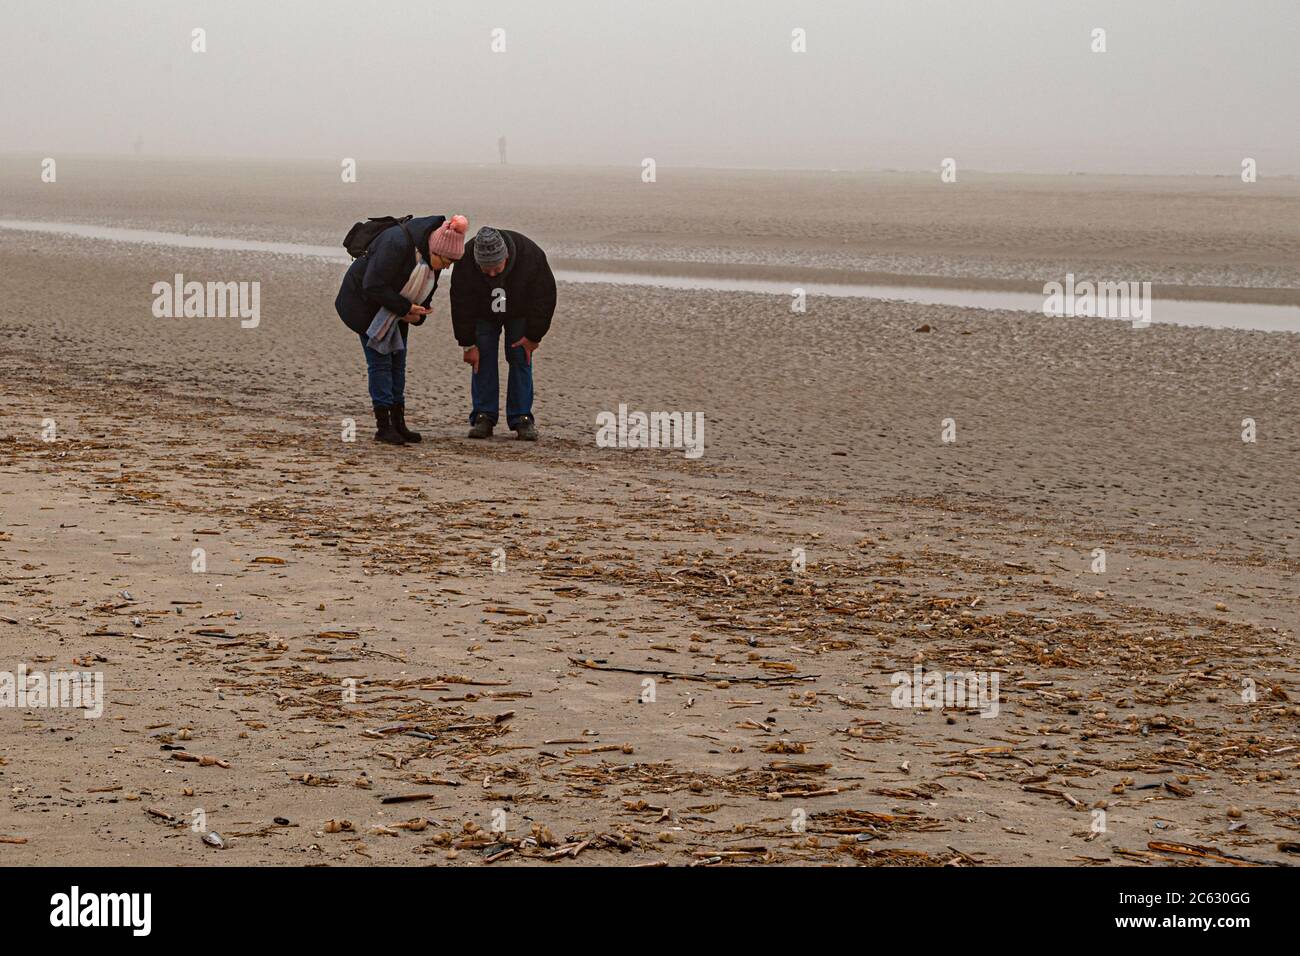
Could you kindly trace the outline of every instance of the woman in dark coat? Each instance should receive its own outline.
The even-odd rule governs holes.
[[[406,428],[405,409],[406,347],[383,353],[371,347],[367,332],[380,310],[385,308],[397,316],[402,345],[406,344],[410,325],[420,325],[428,313],[438,274],[463,256],[467,222],[463,216],[446,217],[436,215],[411,219],[382,231],[370,244],[365,254],[356,259],[347,270],[335,301],[336,310],[346,326],[360,337],[367,364],[369,391],[376,418],[376,440],[397,445],[420,441],[421,435]],[[433,271],[433,289],[419,302],[412,301],[401,294],[422,257]]]

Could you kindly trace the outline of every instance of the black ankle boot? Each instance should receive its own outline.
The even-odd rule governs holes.
[[[399,435],[408,443],[417,443],[421,441],[421,437],[420,433],[412,431],[407,428],[404,417],[405,408],[404,404],[395,404],[391,409],[391,418],[393,426]]]
[[[378,406],[374,408],[377,427],[375,441],[396,445],[402,445],[406,444],[402,436],[394,426],[392,416],[392,408],[387,406]]]

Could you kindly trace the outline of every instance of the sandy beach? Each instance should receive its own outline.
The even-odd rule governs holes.
[[[553,329],[536,355],[540,444],[465,439],[469,386],[440,287],[429,323],[411,333],[409,417],[425,442],[394,449],[373,443],[359,346],[332,308],[342,266],[302,257],[175,249],[0,229],[3,375],[0,384],[0,622],[7,668],[99,670],[107,688],[102,718],[53,708],[0,709],[0,859],[4,864],[599,865],[777,864],[1122,866],[1293,862],[1300,831],[1300,578],[1300,336],[824,297],[792,315],[789,296],[562,282]],[[1300,305],[1300,181],[1175,177],[970,175],[956,191],[920,174],[668,170],[651,189],[625,170],[372,164],[358,183],[341,187],[336,164],[65,159],[55,189],[10,156],[0,166],[0,216],[336,246],[357,215],[451,210],[533,235],[558,266],[742,274],[790,282],[852,275],[1032,290],[1061,275],[1137,279],[1223,301]],[[704,454],[597,447],[596,416],[620,408],[703,413]],[[258,328],[231,318],[155,319],[150,286],[173,277],[261,283]],[[999,708],[894,706],[895,674],[999,674]],[[207,846],[192,826],[197,813],[226,846]]]

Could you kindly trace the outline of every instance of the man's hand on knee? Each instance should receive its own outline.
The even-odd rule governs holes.
[[[526,364],[531,365],[531,354],[539,347],[539,343],[533,341],[525,337],[523,337],[512,344],[512,347],[520,347],[524,348]]]

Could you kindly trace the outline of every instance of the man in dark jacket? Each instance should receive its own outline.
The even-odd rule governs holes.
[[[354,260],[344,277],[335,302],[337,312],[348,328],[359,335],[366,356],[369,391],[377,422],[376,440],[397,445],[421,441],[421,435],[406,428],[404,395],[407,352],[405,348],[384,355],[367,345],[367,330],[382,307],[399,317],[399,329],[403,343],[407,343],[408,325],[421,325],[428,313],[440,270],[448,268],[464,254],[465,217],[455,216],[450,221],[439,215],[415,218],[387,228],[371,242],[365,254]],[[419,255],[426,259],[434,272],[433,290],[420,302],[413,302],[402,295]]]
[[[454,334],[464,350],[463,360],[472,366],[471,438],[489,438],[499,417],[498,343],[503,329],[506,335],[506,358],[509,367],[506,406],[507,423],[520,440],[537,441],[537,431],[533,414],[533,373],[531,358],[550,326],[556,303],[556,284],[544,252],[530,239],[518,232],[483,227],[465,246],[464,262],[452,272],[450,296]]]

